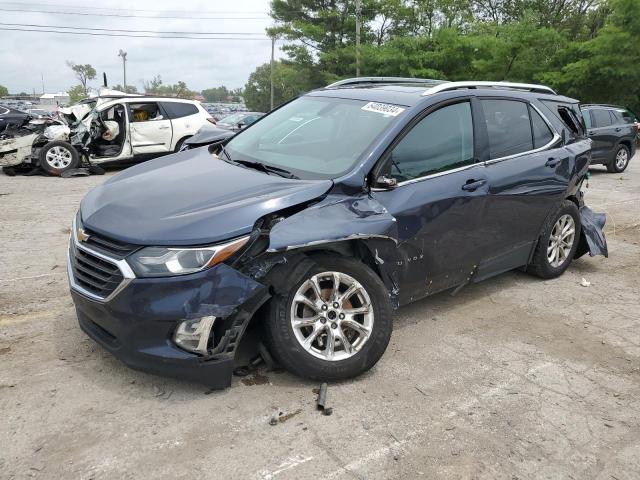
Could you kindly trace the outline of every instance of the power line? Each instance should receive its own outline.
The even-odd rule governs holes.
[[[258,36],[266,36],[265,33],[245,32],[204,32],[182,31],[163,31],[141,30],[114,29],[91,27],[75,27],[51,25],[32,24],[10,23],[6,23],[0,22],[0,25],[9,26],[48,28],[76,30],[102,31],[113,32],[138,33],[151,33],[163,35],[167,34],[190,35],[235,35]]]
[[[69,8],[79,10],[100,10],[113,11],[146,12],[156,12],[159,10],[149,9],[136,9],[112,7],[90,7],[79,5],[61,4],[57,3],[53,4],[48,3],[26,2],[1,2],[0,5],[17,5],[21,7],[29,7],[62,8]],[[264,14],[264,11],[222,11],[200,10],[196,11],[176,10],[163,10],[163,13],[182,13],[205,14]]]
[[[29,10],[27,9],[14,9],[0,8],[0,11],[30,13],[40,13],[58,15],[96,16],[103,17],[134,18],[167,19],[180,20],[184,19],[201,20],[263,20],[269,17],[267,15],[258,17],[225,17],[199,16],[195,17],[183,16],[168,16],[146,15],[133,15],[80,12],[58,11]]]
[[[38,29],[28,29],[18,28],[0,27],[0,31],[15,31],[30,32],[53,33],[72,35],[102,36],[113,37],[141,38],[164,39],[179,39],[202,40],[235,40],[258,41],[272,41],[269,37],[262,38],[254,37],[200,37],[178,36],[165,36],[143,35],[119,34],[102,33],[82,32]]]

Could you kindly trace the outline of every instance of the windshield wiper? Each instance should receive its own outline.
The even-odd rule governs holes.
[[[294,179],[299,179],[299,177],[293,174],[288,170],[273,166],[264,164],[260,162],[255,161],[243,160],[231,160],[233,163],[240,164],[247,167],[262,171],[266,173],[273,173],[277,175],[285,178]],[[229,158],[228,153],[227,156]]]

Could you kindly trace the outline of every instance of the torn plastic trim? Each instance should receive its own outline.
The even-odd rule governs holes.
[[[579,208],[581,225],[581,230],[579,243],[574,258],[579,258],[588,252],[591,257],[598,255],[602,255],[608,258],[608,248],[604,232],[604,228],[606,221],[606,214],[593,212],[589,207],[584,205]]]

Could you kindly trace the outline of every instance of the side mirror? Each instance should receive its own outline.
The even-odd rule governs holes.
[[[387,190],[391,190],[397,187],[397,181],[395,178],[385,175],[381,175],[383,176],[378,177],[374,183],[374,187]]]

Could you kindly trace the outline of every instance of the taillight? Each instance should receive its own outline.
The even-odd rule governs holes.
[[[214,125],[216,125],[217,124],[215,119],[212,117],[208,117],[207,120],[208,121]]]

